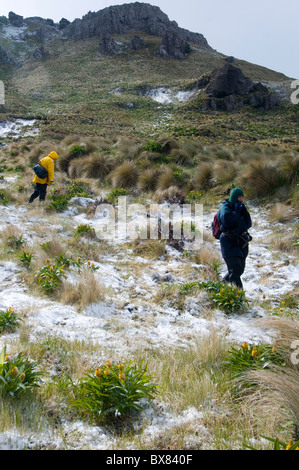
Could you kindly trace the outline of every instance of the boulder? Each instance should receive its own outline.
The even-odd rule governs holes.
[[[205,76],[206,87],[205,88],[205,94],[207,95],[206,104],[206,108],[214,111],[221,110],[232,112],[237,110],[246,105],[256,108],[261,108],[267,110],[279,105],[281,101],[278,94],[270,92],[268,88],[260,83],[255,83],[247,77],[245,77],[241,69],[229,63],[220,68],[213,71],[209,77]]]
[[[253,85],[253,83],[250,79],[245,77],[241,69],[237,68],[230,64],[225,64],[221,69],[217,69],[213,71],[210,77],[210,82],[206,89],[206,93],[211,96],[215,98],[223,98],[230,95],[235,94],[240,94],[247,93]]]
[[[70,23],[70,21],[64,18],[62,18],[59,22],[59,29],[61,30],[67,27]]]

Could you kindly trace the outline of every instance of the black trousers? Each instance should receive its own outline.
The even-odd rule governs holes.
[[[241,280],[241,276],[244,272],[245,268],[246,259],[242,257],[229,257],[224,259],[227,266],[228,272],[224,278],[223,277],[223,281],[228,282],[230,282],[234,284],[241,289],[243,289],[243,285]]]
[[[31,195],[29,201],[29,203],[32,203],[34,199],[39,198],[40,201],[45,201],[47,189],[47,184],[36,183],[34,190],[34,191]]]

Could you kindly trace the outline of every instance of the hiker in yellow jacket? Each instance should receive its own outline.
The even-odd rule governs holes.
[[[54,151],[47,156],[43,158],[39,162],[41,166],[47,170],[48,174],[46,178],[40,178],[35,174],[33,179],[33,183],[35,183],[34,191],[30,197],[29,203],[32,203],[34,199],[39,198],[39,202],[45,201],[47,189],[47,186],[53,184],[54,180],[54,163],[59,157],[57,153]]]

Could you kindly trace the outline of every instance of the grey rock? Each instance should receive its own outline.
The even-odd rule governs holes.
[[[190,52],[190,47],[188,43],[183,39],[181,37],[176,30],[170,30],[165,33],[162,39],[162,43],[158,51],[155,52],[155,54],[165,58],[176,59],[184,59]]]
[[[61,30],[67,27],[70,23],[70,21],[64,18],[62,18],[59,23],[59,29]]]
[[[43,47],[45,46],[41,46],[41,47],[35,49],[35,50],[32,55],[32,57],[36,60],[42,60],[48,57],[49,56],[49,52]]]
[[[229,63],[220,68],[213,71],[210,76],[206,76],[201,81],[205,83],[205,92],[207,96],[206,105],[206,109],[215,111],[220,110],[231,112],[235,111],[246,105],[256,108],[261,108],[267,110],[279,105],[281,101],[280,96],[276,93],[270,92],[268,88],[260,83],[255,83],[247,77],[245,77],[241,69]]]
[[[130,47],[132,49],[137,51],[140,50],[144,49],[146,46],[146,44],[144,40],[137,35],[134,35],[134,36],[131,42]]]
[[[179,27],[176,22],[170,21],[167,15],[161,11],[159,7],[144,3],[136,2],[122,5],[111,6],[97,12],[90,12],[81,19],[76,19],[63,30],[65,37],[72,39],[84,39],[96,36],[119,34],[142,31],[148,34],[160,37],[164,37],[168,31],[175,31],[182,40],[196,43],[211,49],[203,35],[197,33],[193,33]]]
[[[115,41],[112,36],[108,35],[103,35],[101,38],[99,45],[99,53],[106,56],[112,56],[118,53],[119,49]]]
[[[23,16],[18,15],[11,11],[8,16],[9,18],[9,20],[12,26],[18,27],[22,27],[24,23]]]
[[[17,63],[15,58],[13,54],[9,51],[5,49],[0,45],[0,65],[16,65]]]
[[[95,200],[91,198],[81,197],[73,197],[69,202],[70,205],[75,205],[79,206],[84,207],[86,208],[95,203]]]

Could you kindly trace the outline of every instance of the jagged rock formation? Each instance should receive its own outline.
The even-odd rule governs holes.
[[[18,15],[13,12],[9,12],[9,20],[12,26],[18,27],[22,27],[24,23],[23,16]]]
[[[170,31],[172,30],[166,32],[162,39],[162,43],[158,51],[156,51],[156,55],[166,58],[178,59],[182,59],[186,57],[190,52],[190,47],[188,43],[183,39],[181,37],[176,31]]]
[[[131,49],[136,51],[144,49],[146,47],[146,43],[140,36],[136,35],[135,34],[130,44],[130,49]]]
[[[116,43],[112,36],[111,36],[107,34],[101,37],[101,40],[99,46],[99,53],[107,56],[111,56],[115,55],[118,51],[118,48]]]
[[[257,108],[270,109],[280,104],[280,97],[275,93],[270,93],[267,87],[259,83],[255,83],[244,75],[240,69],[230,64],[226,64],[220,69],[215,70],[208,76],[204,77],[198,86],[205,86],[205,93],[207,97],[206,105],[207,109],[216,110],[234,111],[245,105],[248,105]]]
[[[143,31],[149,34],[163,38],[170,30],[175,32],[180,39],[184,41],[189,41],[210,48],[205,38],[200,33],[193,33],[179,27],[176,22],[170,21],[167,15],[161,11],[159,7],[153,6],[149,4],[136,2],[134,3],[108,7],[95,13],[90,12],[81,19],[77,19],[64,28],[63,32],[65,37],[76,40],[99,36],[117,34],[123,34],[131,32]]]

